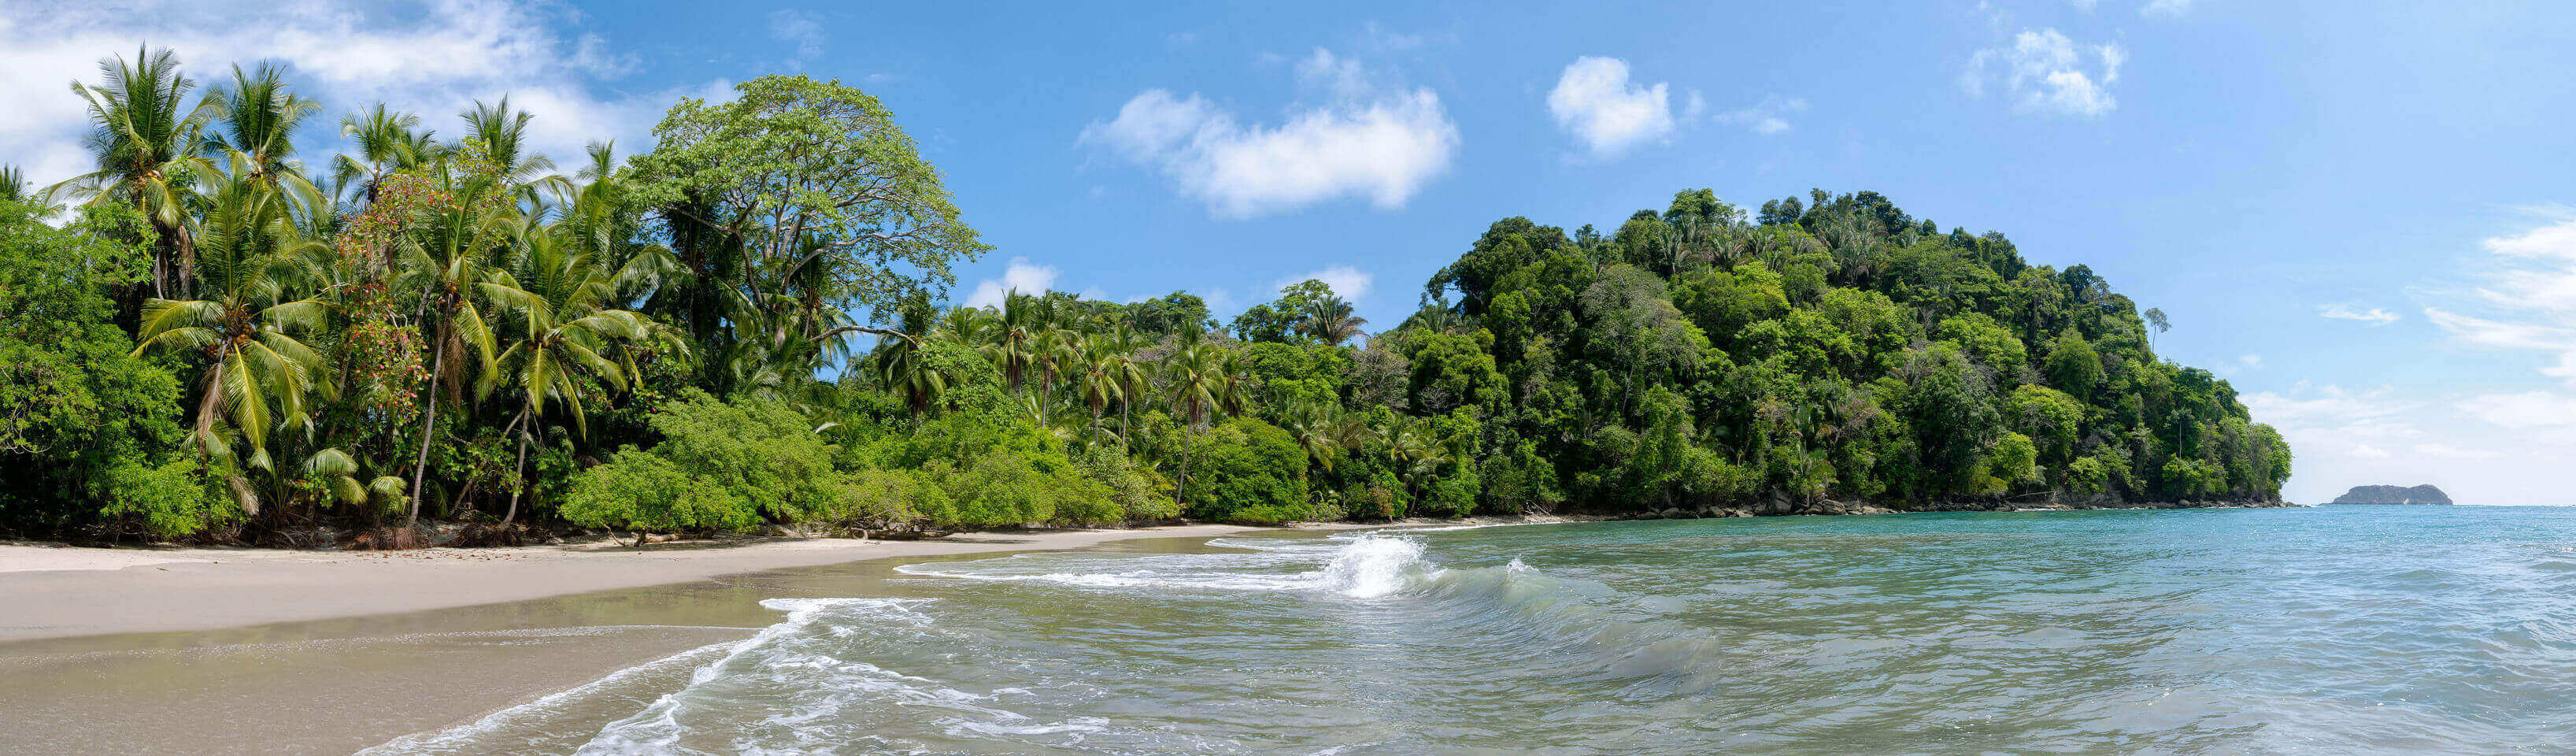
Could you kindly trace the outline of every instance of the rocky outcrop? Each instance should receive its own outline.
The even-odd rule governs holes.
[[[2454,503],[2447,495],[2435,486],[2427,484],[2410,487],[2403,487],[2388,485],[2368,485],[2355,487],[2329,503],[2339,505],[2450,505]]]

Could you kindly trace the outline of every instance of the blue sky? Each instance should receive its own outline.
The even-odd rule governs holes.
[[[2434,482],[2473,503],[2576,503],[2560,469],[2576,450],[2576,122],[2576,7],[2547,2],[2447,4],[2169,0],[1687,4],[1303,3],[1258,7],[1069,7],[1062,3],[854,5],[459,2],[7,3],[0,14],[0,156],[46,182],[76,169],[80,111],[64,84],[143,41],[175,47],[202,80],[234,61],[280,60],[337,115],[380,98],[446,127],[467,101],[508,94],[537,113],[544,149],[566,159],[593,138],[640,150],[669,102],[769,72],[838,77],[881,97],[946,175],[969,219],[999,249],[962,272],[959,300],[1017,283],[1125,299],[1189,288],[1230,311],[1265,299],[1282,283],[1322,274],[1384,324],[1410,311],[1423,281],[1498,217],[1605,226],[1695,186],[1746,205],[1815,188],[1882,191],[1920,218],[2009,234],[2037,264],[2088,264],[2176,324],[2158,343],[2168,357],[2223,372],[2298,448],[2292,499],[2318,502],[2354,484]]]

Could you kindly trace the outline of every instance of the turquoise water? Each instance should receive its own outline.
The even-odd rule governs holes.
[[[1208,553],[1051,553],[914,564],[875,596],[791,596],[766,601],[781,620],[751,640],[699,649],[460,729],[388,744],[380,753],[1478,754],[2576,754],[2576,509],[2473,507],[2332,507],[2310,509],[1962,514],[1599,523],[1217,539]]]

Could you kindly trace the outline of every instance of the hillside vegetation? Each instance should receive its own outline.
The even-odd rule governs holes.
[[[473,538],[508,543],[535,524],[708,532],[776,525],[937,529],[1207,519],[1248,522],[1548,511],[1605,514],[1867,502],[1901,510],[2075,498],[2092,501],[2271,500],[2290,471],[2290,450],[2270,427],[2252,423],[2226,381],[2154,356],[2162,313],[2139,310],[2086,268],[2031,266],[2001,234],[1943,231],[1872,192],[1774,200],[1749,213],[1696,189],[1609,227],[1566,230],[1515,217],[1493,223],[1427,284],[1419,311],[1379,333],[1316,280],[1229,317],[1184,291],[1130,305],[1025,291],[990,309],[949,306],[952,267],[988,250],[892,114],[859,89],[797,76],[745,81],[731,102],[680,101],[657,127],[653,151],[624,159],[605,143],[564,164],[527,151],[528,115],[502,99],[438,120],[376,104],[344,113],[342,154],[299,152],[324,112],[272,70],[240,71],[201,91],[168,52],[144,52],[75,87],[96,119],[95,171],[46,188],[0,178],[0,429],[0,531],[52,536],[207,538],[318,545],[358,532],[376,546],[415,545],[423,518],[470,522]]]

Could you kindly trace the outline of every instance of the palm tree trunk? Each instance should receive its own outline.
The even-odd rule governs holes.
[[[406,529],[413,527],[417,522],[421,489],[424,479],[426,457],[435,431],[435,417],[438,401],[438,381],[443,368],[444,349],[443,340],[433,347],[437,351],[427,385],[430,394],[424,421],[423,437],[415,461],[415,469],[410,496],[410,511],[406,521]]]
[[[529,486],[524,474],[525,456],[528,443],[528,435],[524,429],[520,429],[516,463],[514,467],[514,486],[502,527],[507,528],[514,519],[516,509],[522,494]],[[528,416],[524,409],[521,414],[522,421]],[[518,421],[513,421],[516,426]]]

